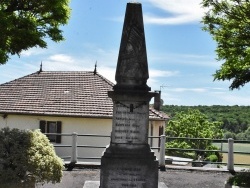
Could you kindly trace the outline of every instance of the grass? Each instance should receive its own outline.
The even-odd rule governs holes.
[[[235,164],[239,163],[240,164],[244,163],[245,164],[249,164],[248,168],[249,166],[250,168],[250,155],[244,154],[234,154],[234,162]],[[250,144],[246,144],[236,143],[234,145],[234,151],[245,152],[250,152]],[[223,142],[222,147],[220,143],[214,143],[214,145],[218,147],[220,151],[222,148],[222,151],[228,151],[228,143],[224,143]],[[228,154],[227,153],[223,153],[223,162],[227,162],[228,158]]]
[[[250,152],[250,144],[234,143],[234,151],[246,152]],[[219,149],[222,149],[222,151],[228,151],[228,143],[224,143],[223,142],[222,147],[220,143],[214,143],[213,145],[217,146]]]

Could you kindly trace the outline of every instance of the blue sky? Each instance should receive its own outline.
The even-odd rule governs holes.
[[[200,7],[201,0],[141,0],[143,11],[149,70],[149,77],[148,83],[152,91],[161,89],[164,104],[185,105],[250,105],[250,86],[247,85],[239,90],[229,91],[229,81],[213,81],[212,75],[220,67],[220,63],[216,61],[216,56],[215,52],[216,44],[208,33],[202,31],[200,21],[204,11]],[[0,66],[0,84],[32,73],[38,71],[41,61],[43,62],[43,71],[93,71],[96,60],[98,65],[97,71],[105,77],[115,83],[114,79],[123,24],[127,0],[72,0],[70,5],[72,10],[71,17],[68,25],[63,26],[65,41],[59,43],[55,43],[48,40],[48,49],[34,48],[23,52],[20,58],[16,56],[12,56],[8,63]]]

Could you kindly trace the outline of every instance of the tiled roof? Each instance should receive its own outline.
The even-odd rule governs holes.
[[[22,114],[39,115],[62,116],[85,117],[89,117],[112,118],[113,104],[111,98],[108,97],[107,92],[112,90],[114,84],[103,77],[98,73],[94,75],[93,72],[81,71],[71,71],[59,72],[44,71],[40,72],[37,72],[9,82],[0,85],[0,113],[5,114]],[[167,118],[166,115],[152,109],[150,109],[150,119],[158,120]]]

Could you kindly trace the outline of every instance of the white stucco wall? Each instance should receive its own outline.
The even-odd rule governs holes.
[[[79,134],[91,134],[110,135],[112,128],[112,120],[110,119],[81,118],[61,117],[39,116],[17,115],[9,115],[4,118],[0,113],[0,128],[6,127],[24,129],[39,129],[40,120],[51,121],[62,121],[62,133],[68,133],[73,134],[71,133],[76,132]],[[86,137],[78,136],[77,141],[78,145],[84,145],[105,146],[109,144],[110,140],[109,138],[95,137]],[[105,150],[101,148],[96,149],[94,148],[78,148],[78,157],[101,157],[102,153]],[[149,121],[149,136],[151,135],[155,136],[159,136],[159,126],[165,127],[165,121]],[[55,149],[59,156],[71,156],[72,148],[64,148],[60,147]],[[62,136],[61,145],[72,145],[72,136]],[[152,143],[154,147],[158,147],[158,139],[154,138],[151,142],[149,139],[149,144]],[[158,158],[159,154],[158,149],[153,150]],[[99,160],[80,160],[83,161],[101,161]]]

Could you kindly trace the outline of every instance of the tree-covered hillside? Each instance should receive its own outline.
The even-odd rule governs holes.
[[[227,138],[232,137],[236,139],[245,140],[250,140],[250,106],[237,106],[239,105],[231,106],[222,106],[218,105],[208,106],[183,106],[169,105],[165,105],[160,109],[163,111],[171,117],[173,117],[177,112],[181,112],[182,111],[187,112],[189,108],[190,109],[196,109],[203,113],[204,114],[212,121],[219,121],[223,122],[222,127],[220,128],[224,129],[224,137]]]

